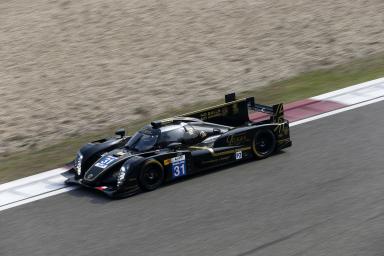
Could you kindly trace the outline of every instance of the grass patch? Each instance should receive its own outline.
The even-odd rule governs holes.
[[[384,76],[384,53],[379,55],[369,57],[357,60],[337,66],[331,69],[325,69],[312,71],[300,74],[287,80],[275,82],[267,87],[257,89],[245,92],[245,95],[254,95],[257,101],[269,104],[278,102],[282,102],[286,103],[318,95],[356,84],[379,78]]]
[[[384,76],[384,54],[372,56],[347,63],[332,68],[307,72],[283,81],[274,82],[269,85],[264,87],[246,91],[240,93],[240,96],[255,96],[257,102],[268,104],[280,102],[285,103],[314,96],[348,86],[382,77]],[[16,153],[6,157],[1,157],[0,176],[0,183],[34,174],[43,171],[62,166],[72,160],[77,150],[86,142],[111,135],[114,131],[115,127],[94,133],[82,135],[75,138],[70,138],[41,150],[33,150]],[[182,108],[169,110],[161,116],[150,118],[162,118],[187,112],[223,102],[223,98],[214,102],[203,102],[199,104],[190,105],[186,105]],[[134,132],[150,120],[150,119],[135,122],[135,125],[129,125],[128,133]],[[122,123],[122,127],[128,126]],[[140,109],[135,111],[144,111]]]

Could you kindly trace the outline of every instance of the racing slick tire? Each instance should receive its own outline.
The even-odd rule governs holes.
[[[138,183],[141,189],[145,191],[151,191],[157,189],[163,182],[165,177],[164,170],[164,169],[160,162],[159,162],[155,160],[150,160],[146,162],[145,162],[140,171],[138,177]]]
[[[261,129],[256,132],[253,138],[252,147],[253,152],[254,156],[258,159],[263,159],[268,157],[275,151],[276,147],[276,138],[273,132],[269,129]]]

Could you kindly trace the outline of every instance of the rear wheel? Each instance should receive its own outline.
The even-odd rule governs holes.
[[[261,129],[263,130],[259,130],[254,134],[252,149],[253,147],[253,152],[256,158],[261,159],[268,157],[275,151],[276,145],[276,139],[274,134],[271,130],[267,129]]]
[[[154,160],[150,160],[144,164],[139,174],[138,179],[139,186],[144,190],[147,191],[151,191],[156,189],[163,183],[164,179],[164,169],[162,165],[158,161]]]

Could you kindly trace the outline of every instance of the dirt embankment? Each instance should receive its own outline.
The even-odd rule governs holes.
[[[34,0],[7,0],[0,3],[0,153],[43,146],[69,136],[75,136],[80,133],[160,113],[167,108],[198,101],[221,97],[226,91],[245,90],[310,69],[329,66],[384,50],[384,0],[325,0],[321,1],[303,0],[292,1],[280,0],[229,1],[215,0],[143,0],[137,1],[115,0],[74,0],[70,1]]]

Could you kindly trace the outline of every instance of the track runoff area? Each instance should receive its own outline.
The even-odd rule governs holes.
[[[292,127],[354,109],[369,105],[384,100],[384,78],[374,80],[370,81],[328,93],[307,99],[302,100],[285,105],[285,116],[291,123]],[[0,185],[0,211],[2,211],[21,205],[39,200],[73,190],[78,188],[75,186],[68,186],[64,184],[64,180],[70,175],[68,172],[69,167],[63,167],[21,179]],[[262,117],[259,113],[250,117],[254,120]]]

